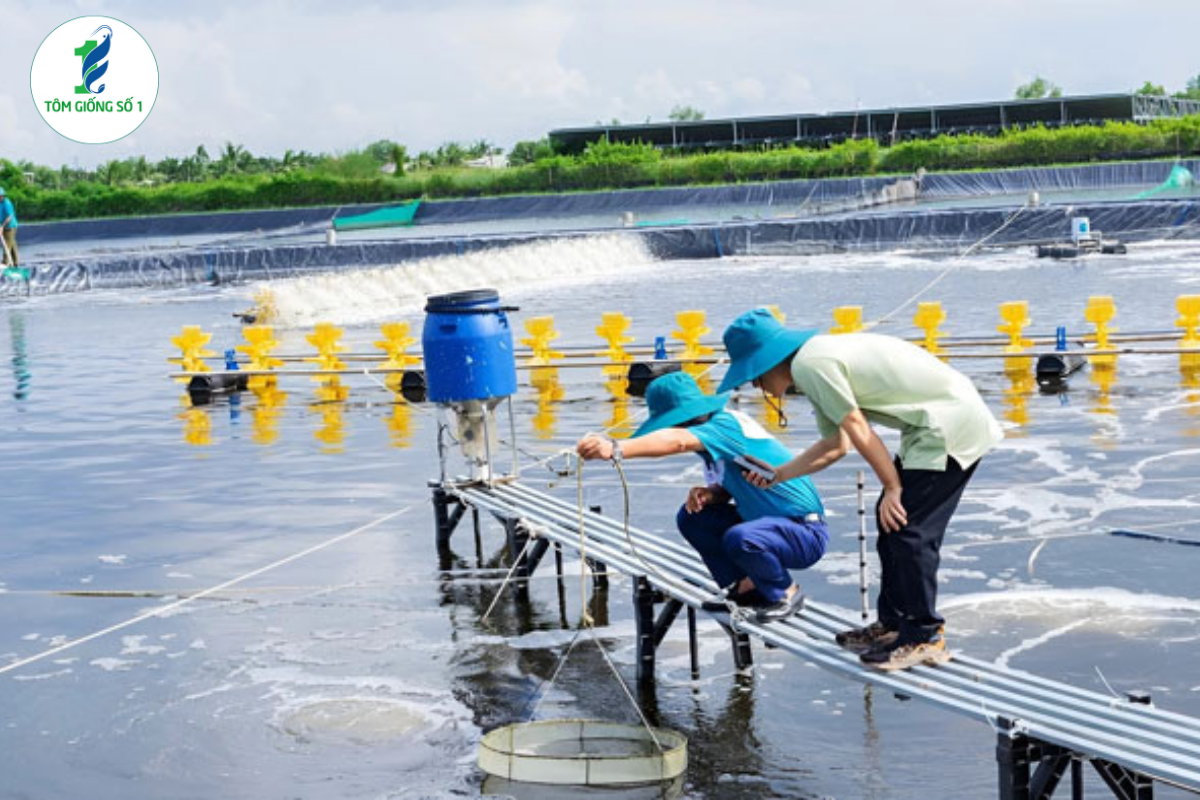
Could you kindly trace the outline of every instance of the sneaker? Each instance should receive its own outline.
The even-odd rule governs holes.
[[[701,603],[701,609],[708,612],[720,613],[729,611],[728,603],[732,602],[736,605],[745,608],[758,608],[769,605],[756,588],[745,592],[739,592],[736,588],[740,581],[725,588]]]
[[[898,630],[889,628],[881,622],[876,621],[864,627],[852,629],[836,634],[835,640],[838,645],[853,652],[861,654],[878,647],[886,647],[894,643],[898,636]]]
[[[860,660],[865,664],[882,671],[892,671],[906,669],[919,664],[935,666],[947,663],[953,656],[946,646],[945,637],[939,632],[930,641],[904,644],[898,646],[884,647],[873,649],[861,655]]]
[[[798,589],[789,597],[786,596],[777,602],[758,609],[755,621],[759,623],[768,623],[783,620],[801,611],[804,607],[805,599],[803,592]]]

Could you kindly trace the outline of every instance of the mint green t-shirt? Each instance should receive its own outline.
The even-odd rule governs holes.
[[[796,388],[808,397],[815,409],[819,432],[824,439],[836,434],[846,415],[858,407],[869,421],[901,431],[900,459],[905,468],[944,471],[949,455],[966,469],[1004,438],[1000,427],[970,380],[920,347],[895,337],[866,333],[832,335],[816,335],[806,343],[792,361],[791,370]]]

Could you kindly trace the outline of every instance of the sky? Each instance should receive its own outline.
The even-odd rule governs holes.
[[[453,0],[377,2],[252,0],[199,2],[162,0],[0,0],[0,158],[90,167],[113,158],[184,156],[203,143],[212,154],[228,140],[257,154],[282,155],[286,149],[338,153],[387,137],[416,153],[449,141],[472,142],[485,139],[508,150],[516,141],[541,138],[550,130],[618,119],[626,123],[664,120],[675,105],[693,105],[709,118],[836,111],[1006,99],[1020,85],[1041,74],[1072,94],[1132,91],[1148,79],[1176,92],[1199,73],[1200,1],[1189,0],[1001,0],[812,2],[808,0],[638,0],[575,2]],[[115,17],[135,27],[153,49],[161,73],[158,100],[147,121],[129,137],[106,145],[81,145],[57,135],[37,114],[29,88],[29,69],[40,42],[60,23],[87,14]]]

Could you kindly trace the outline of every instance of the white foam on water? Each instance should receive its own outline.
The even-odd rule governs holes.
[[[995,658],[995,662],[998,666],[1007,667],[1012,657],[1026,651],[1031,650],[1040,645],[1064,635],[1077,628],[1092,622],[1091,617],[1084,617],[1048,631],[1038,636],[1025,640],[1016,646],[1005,651]]]
[[[1067,475],[1049,479],[1037,485],[1016,486],[995,491],[977,491],[972,496],[972,501],[989,509],[988,517],[998,522],[1001,529],[1021,528],[1032,538],[1051,535],[1058,532],[1087,530],[1106,514],[1132,509],[1142,511],[1153,508],[1179,510],[1197,506],[1196,502],[1183,497],[1159,498],[1140,496],[1138,492],[1145,480],[1143,473],[1147,466],[1172,458],[1198,454],[1199,450],[1184,450],[1148,457],[1135,463],[1124,473],[1106,479],[1094,474],[1085,484],[1095,485],[1090,491],[1071,493],[1055,490],[1056,484],[1073,483]],[[960,515],[962,519],[977,519],[976,515]]]
[[[96,666],[106,671],[127,671],[141,662],[137,660],[127,660],[110,657],[95,659],[89,662],[91,665]]]
[[[1033,463],[1042,465],[1056,474],[1076,480],[1095,480],[1099,476],[1090,469],[1073,466],[1070,457],[1065,451],[1054,446],[1053,442],[1042,439],[1025,439],[1007,438],[994,447],[995,452],[1006,452],[1032,457]]]
[[[239,688],[237,684],[227,682],[205,690],[185,695],[182,699],[185,701],[193,701],[224,693]]]
[[[273,712],[271,725],[279,731],[303,740],[328,739],[347,741],[357,744],[371,744],[398,738],[414,736],[423,741],[431,731],[448,729],[457,737],[465,731],[475,732],[472,711],[447,692],[424,688],[398,678],[367,675],[320,675],[294,667],[273,667],[246,670],[251,683],[270,686],[265,698],[274,698],[278,703]]]
[[[979,570],[959,569],[939,569],[937,576],[939,583],[948,583],[955,578],[986,581],[989,576],[985,573]]]
[[[165,646],[157,645],[147,645],[143,643],[148,637],[144,635],[122,636],[122,649],[119,655],[130,655],[139,654],[154,655],[162,652],[166,650]]]
[[[850,251],[821,253],[809,255],[775,255],[768,253],[724,258],[723,262],[744,272],[765,271],[773,273],[798,271],[808,274],[826,273],[847,274],[845,273],[892,271],[916,273],[921,272],[934,273],[949,269],[953,271],[1006,272],[1038,268],[1038,263],[1025,248],[1008,248],[978,252],[963,258],[941,252],[902,249],[879,252]]]
[[[330,738],[344,740],[357,744],[375,744],[417,733],[442,722],[427,709],[415,704],[396,699],[371,697],[346,697],[297,702],[279,710],[273,723],[276,728],[294,737],[305,740],[324,739]]]
[[[25,674],[13,676],[13,680],[21,682],[32,681],[43,681],[70,674],[74,671],[70,667],[51,672],[32,674]]]
[[[1054,588],[1015,590],[942,596],[939,600],[939,607],[945,609],[979,609],[985,606],[997,606],[1015,616],[1040,616],[1050,612],[1056,614],[1068,614],[1077,619],[1081,610],[1092,609],[1096,618],[1126,615],[1137,613],[1145,618],[1147,612],[1185,612],[1192,615],[1200,614],[1200,599],[1187,598],[1149,593],[1137,593],[1114,587],[1095,587],[1083,589]],[[991,608],[988,613],[995,613],[997,609]]]
[[[691,464],[682,470],[669,472],[654,476],[653,480],[662,483],[675,485],[685,483],[702,482],[704,474],[704,467],[702,462]]]
[[[1079,589],[1034,588],[1028,584],[1016,584],[1008,590],[942,597],[938,605],[952,620],[955,634],[971,647],[970,640],[981,635],[988,643],[1016,641],[996,657],[999,665],[1006,666],[1016,657],[1073,634],[1088,637],[1078,641],[1093,642],[1097,637],[1122,639],[1132,642],[1144,642],[1151,639],[1161,645],[1191,643],[1200,639],[1197,623],[1200,599],[1136,592],[1110,587]],[[1059,647],[1071,649],[1071,643]]]
[[[394,266],[256,283],[250,287],[250,297],[269,290],[278,313],[275,323],[278,327],[298,327],[320,322],[355,325],[421,311],[428,296],[484,287],[497,289],[508,301],[534,290],[566,287],[603,281],[610,286],[613,280],[657,263],[640,238],[624,234],[574,238],[550,239],[512,247],[420,260]]]
[[[124,563],[128,557],[125,555],[98,555],[98,560],[103,563],[117,565],[125,564]]]
[[[413,696],[435,698],[440,697],[441,693],[421,687],[400,678],[387,676],[338,674],[322,675],[306,670],[296,664],[271,667],[255,667],[245,670],[252,683],[272,686],[277,693],[286,694],[299,688],[336,688],[363,693],[379,693],[395,696]]]
[[[806,572],[824,573],[826,582],[831,585],[856,585],[860,582],[859,569],[859,555],[856,549],[844,551],[829,551],[816,563],[809,567]],[[879,574],[878,559],[872,548],[867,554],[867,579],[869,584],[877,584]]]

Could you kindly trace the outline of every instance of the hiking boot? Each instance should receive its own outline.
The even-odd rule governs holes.
[[[803,592],[797,587],[795,592],[790,597],[786,596],[777,602],[758,609],[755,620],[759,623],[767,623],[783,620],[801,611],[804,607],[805,599]]]
[[[850,651],[861,654],[878,647],[885,647],[893,644],[898,636],[898,630],[889,628],[881,622],[877,621],[863,627],[841,632],[835,635],[835,640],[838,645]]]
[[[947,663],[951,660],[952,654],[947,648],[944,635],[939,632],[930,641],[901,644],[872,649],[860,656],[861,662],[882,671],[892,671],[906,669],[919,664],[935,666]]]

